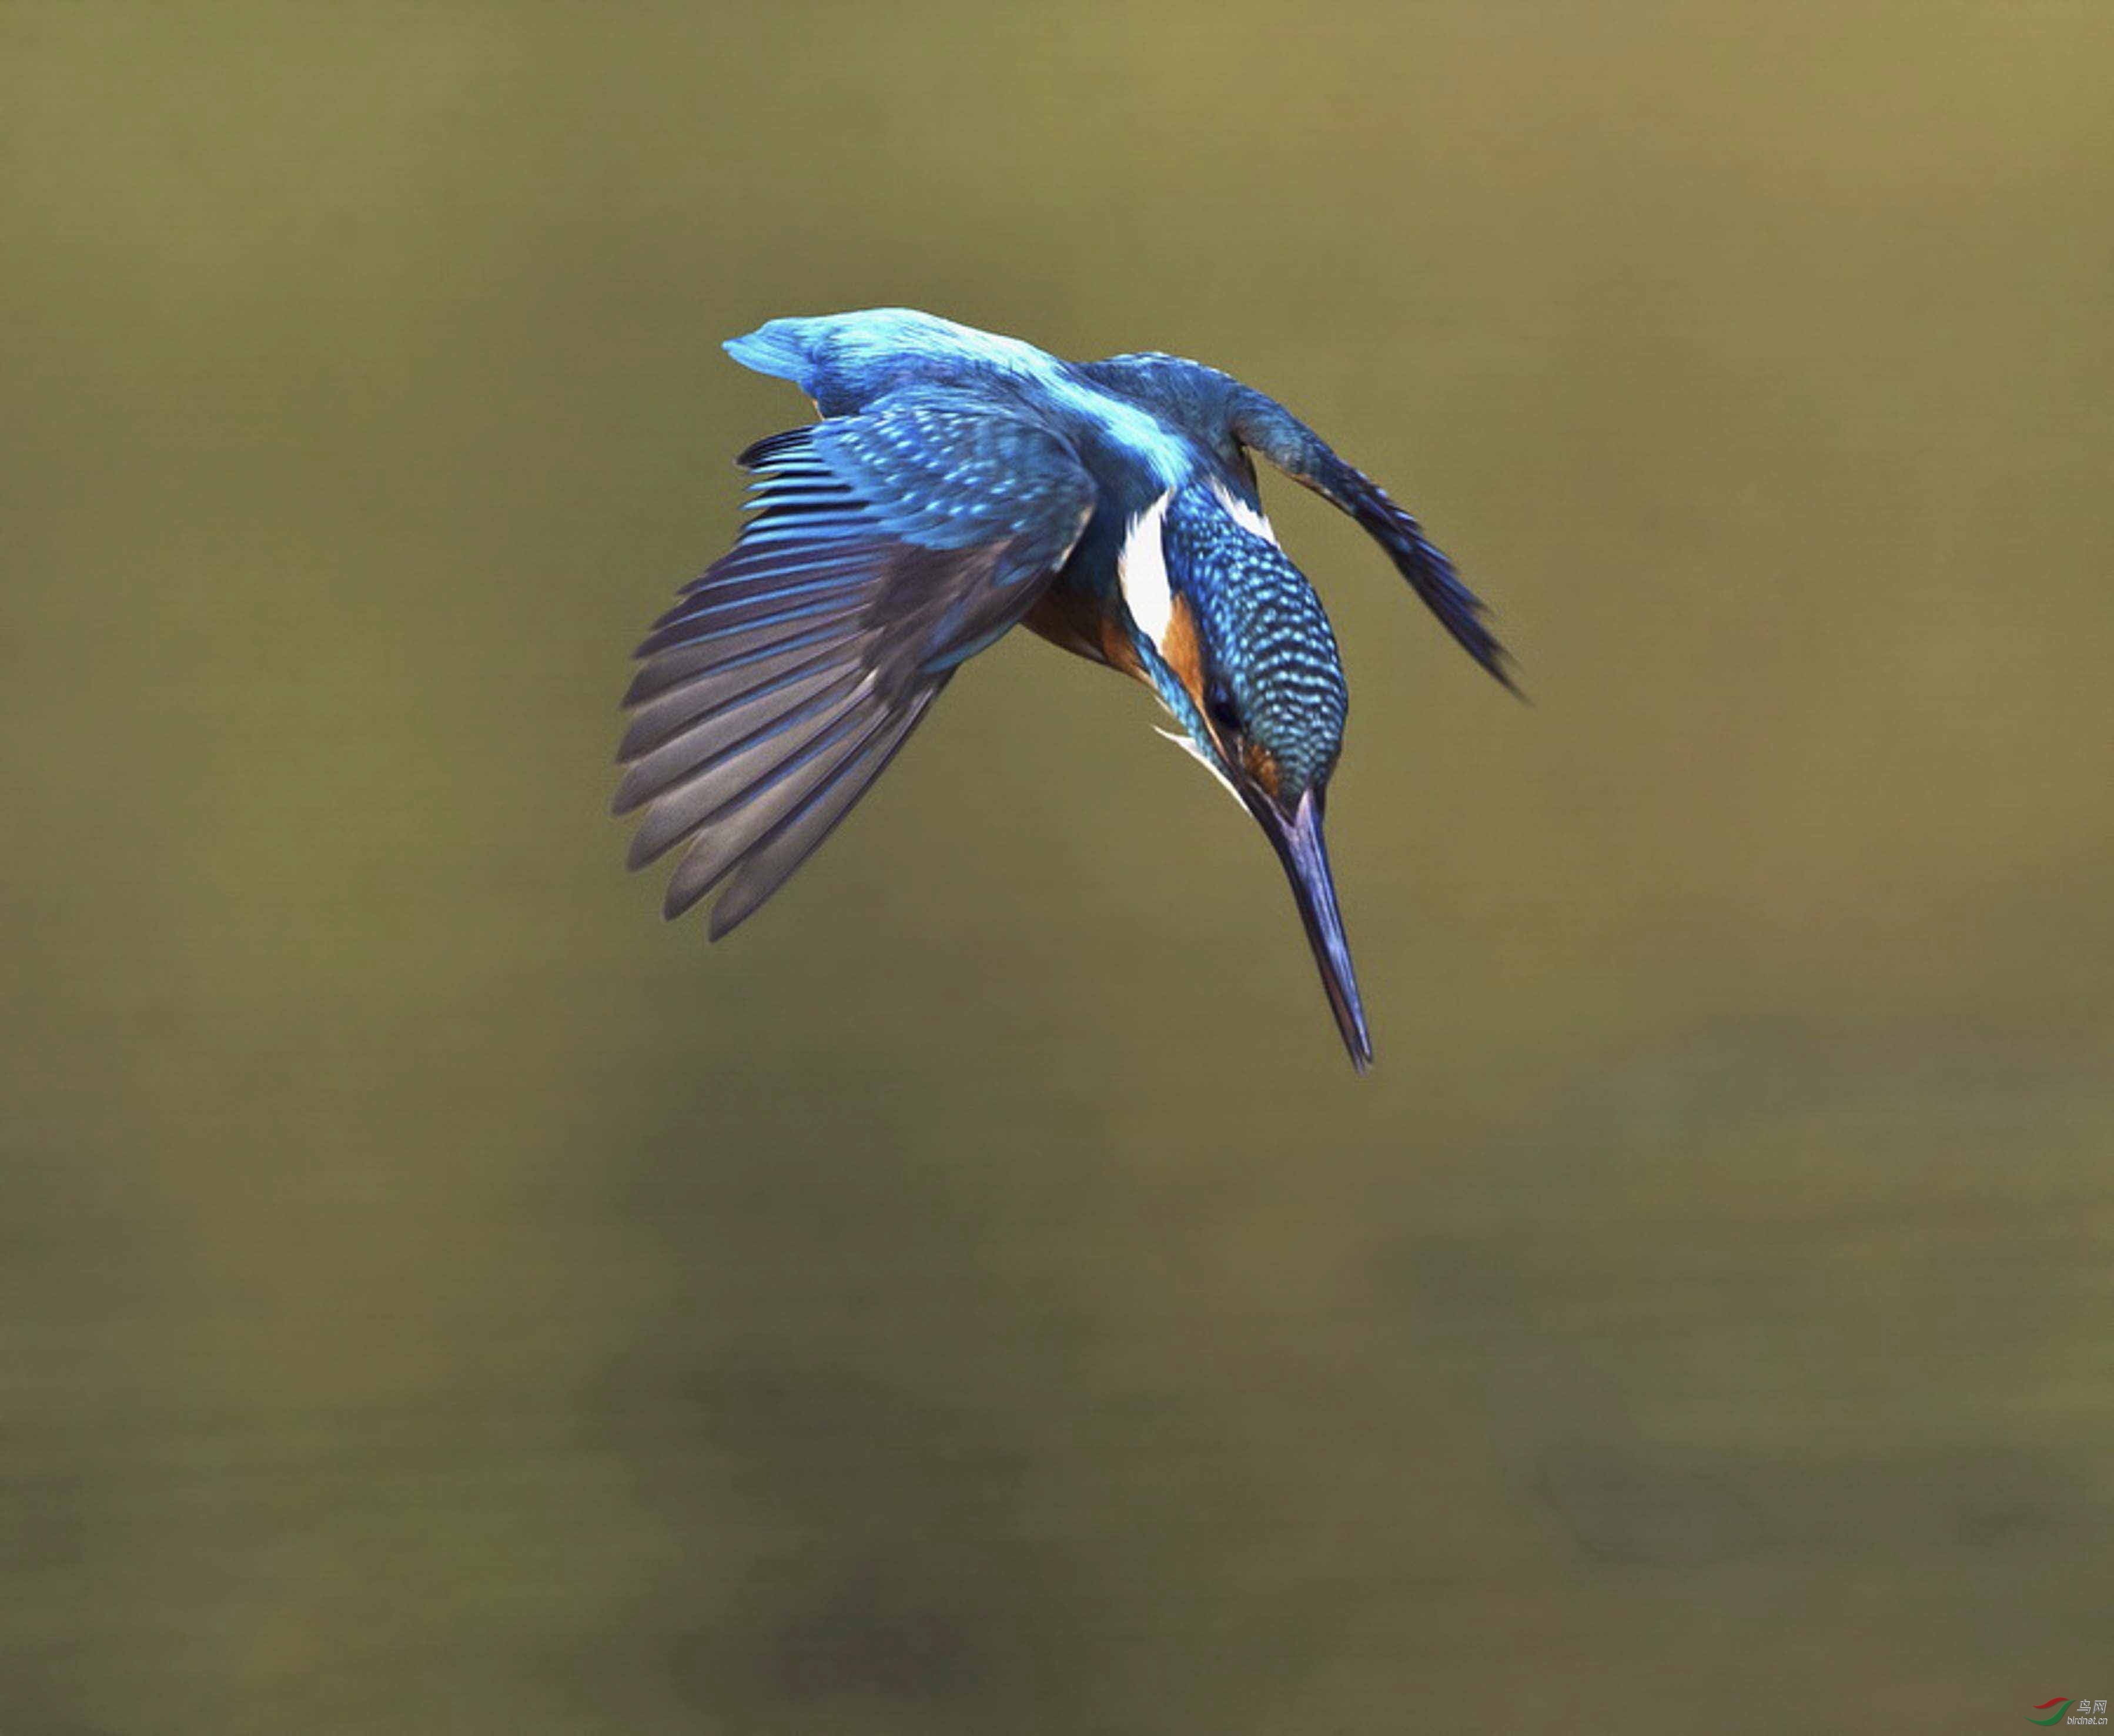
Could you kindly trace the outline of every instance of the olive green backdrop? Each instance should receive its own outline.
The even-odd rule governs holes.
[[[2011,1729],[2052,1693],[2114,1696],[2114,1225],[2113,229],[2114,13],[2092,2],[1593,7],[1453,0],[1419,6],[10,6],[1,14],[0,586],[0,1725],[11,1736],[700,1732],[707,1736]],[[806,410],[716,347],[772,314],[919,305],[1080,356],[1164,346],[1277,392],[1411,502],[1501,614],[1535,705],[1515,704],[1454,651],[1355,528],[1284,487],[1270,505],[1335,615],[1355,697],[1331,829],[1380,1061],[1352,1076],[1270,852],[1120,681],[1023,637],[972,666],[874,796],[776,905],[724,947],[661,922],[605,811],[629,647],[736,522],[735,450]]]

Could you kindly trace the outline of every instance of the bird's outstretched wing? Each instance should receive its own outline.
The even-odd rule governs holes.
[[[1237,441],[1352,517],[1387,552],[1414,591],[1476,662],[1515,694],[1508,655],[1486,625],[1485,604],[1462,582],[1447,557],[1426,538],[1419,523],[1370,478],[1339,457],[1319,436],[1274,400],[1243,386],[1234,394],[1231,425]]]
[[[756,473],[751,517],[734,548],[692,584],[640,647],[615,811],[646,810],[629,854],[634,868],[686,845],[666,895],[666,914],[681,914],[725,881],[709,926],[715,939],[753,913],[822,841],[881,772],[961,662],[997,639],[1026,612],[1069,553],[1092,511],[1096,487],[1067,441],[1046,426],[963,394],[922,392],[888,398],[866,413],[779,434],[748,448],[739,461]]]

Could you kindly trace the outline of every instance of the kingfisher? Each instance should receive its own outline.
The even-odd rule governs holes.
[[[707,928],[716,941],[753,914],[821,844],[884,770],[963,662],[1018,626],[1145,684],[1173,718],[1169,736],[1201,762],[1259,824],[1285,870],[1341,1036],[1359,1073],[1373,1054],[1323,836],[1325,793],[1341,750],[1348,694],[1334,632],[1313,587],[1283,552],[1258,493],[1256,455],[1355,519],[1469,656],[1508,688],[1511,667],[1479,602],[1411,515],[1279,403],[1214,368],[1155,351],[1070,364],[1027,343],[911,309],[888,309],[773,319],[724,346],[738,364],[799,386],[821,419],[755,442],[737,460],[753,477],[747,520],[732,549],[688,586],[638,648],[615,811],[643,813],[629,854],[634,869],[680,850],[663,907],[672,919],[717,891]]]

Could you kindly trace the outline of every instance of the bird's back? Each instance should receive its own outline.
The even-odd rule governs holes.
[[[780,318],[725,346],[734,359],[758,372],[793,381],[830,417],[855,415],[908,391],[943,389],[982,396],[1011,413],[1032,417],[1073,443],[1083,461],[1103,482],[1119,486],[1131,472],[1159,488],[1174,486],[1208,460],[1192,431],[1117,381],[1103,383],[1087,368],[1064,361],[1036,346],[913,309],[881,308],[840,314]]]
[[[874,309],[830,315],[780,317],[725,345],[732,358],[759,373],[792,381],[810,396],[826,416],[856,414],[879,399],[908,387],[919,385],[974,388],[1009,378],[1030,379],[1056,371],[1062,364],[1034,346],[911,309]]]

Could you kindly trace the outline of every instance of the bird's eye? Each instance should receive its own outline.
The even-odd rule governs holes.
[[[1239,717],[1231,691],[1223,681],[1215,680],[1207,689],[1205,697],[1205,709],[1211,722],[1222,731],[1231,732],[1239,729]]]

